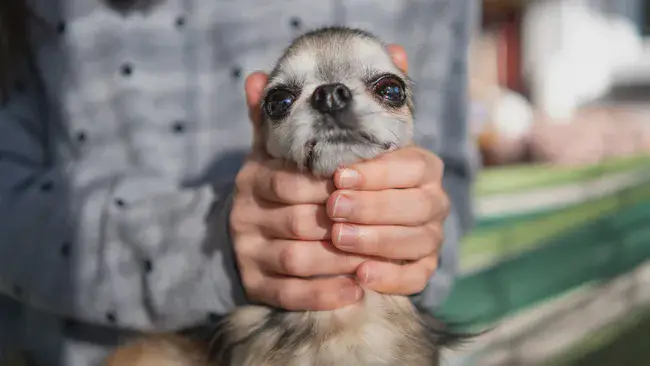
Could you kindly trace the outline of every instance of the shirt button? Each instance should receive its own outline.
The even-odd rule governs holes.
[[[241,77],[241,75],[242,71],[240,67],[236,67],[232,69],[231,73],[232,77],[237,79]]]

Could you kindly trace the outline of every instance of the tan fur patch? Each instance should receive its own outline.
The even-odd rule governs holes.
[[[187,339],[179,336],[171,335],[160,335],[151,337],[128,344],[120,348],[108,358],[105,364],[107,366],[213,366],[218,366],[213,364],[209,364],[206,359],[206,348]]]

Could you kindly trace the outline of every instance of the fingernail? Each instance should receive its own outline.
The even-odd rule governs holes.
[[[364,271],[365,271],[363,275],[363,283],[367,284],[370,283],[375,280],[374,273],[371,269],[370,266],[366,266]]]
[[[349,169],[343,169],[339,176],[339,188],[352,188],[357,186],[359,181],[359,174],[355,170]]]
[[[350,283],[350,284],[344,286],[341,290],[341,295],[343,300],[347,302],[354,302],[360,299],[361,295],[361,291],[360,287],[354,284]]]
[[[349,248],[353,247],[356,243],[359,235],[359,230],[357,226],[353,225],[342,225],[339,231],[337,243],[337,246],[345,248]]]
[[[350,213],[352,209],[352,200],[344,195],[340,194],[336,199],[334,203],[333,211],[333,215],[332,220],[338,220],[345,219]]]

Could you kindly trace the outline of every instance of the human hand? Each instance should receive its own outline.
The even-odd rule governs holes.
[[[450,202],[441,184],[443,165],[440,159],[428,151],[415,147],[408,147],[384,155],[374,160],[353,165],[340,170],[335,175],[335,184],[338,189],[329,199],[327,205],[328,216],[335,222],[332,233],[333,244],[340,250],[348,253],[380,258],[363,262],[357,269],[356,274],[359,282],[365,287],[382,293],[408,295],[420,292],[425,288],[438,263],[438,252],[443,240],[443,224],[449,212]],[[395,261],[407,261],[400,265]]]
[[[332,222],[327,216],[324,205],[335,188],[331,179],[317,179],[307,172],[302,173],[282,160],[272,158],[266,154],[260,134],[261,112],[259,105],[263,90],[268,80],[267,74],[254,73],[247,78],[245,87],[249,112],[255,130],[252,152],[238,174],[230,220],[230,227],[241,278],[247,295],[252,301],[264,303],[290,310],[324,310],[338,308],[358,301],[362,295],[361,288],[352,276],[363,258],[341,252],[331,245],[331,234]],[[329,276],[333,275],[351,275],[325,278],[307,278],[311,276]]]
[[[365,287],[382,293],[408,295],[420,292],[425,288],[438,263],[438,253],[443,240],[443,224],[449,212],[450,201],[442,186],[443,162],[431,152],[415,147],[407,147],[382,155],[376,159],[355,164],[340,170],[335,175],[334,180],[338,190],[328,199],[327,208],[328,216],[338,223],[333,226],[332,243],[343,252],[374,258],[363,262],[356,270],[358,281]],[[408,69],[406,54],[402,48],[392,45],[390,50],[397,65],[407,73]]]

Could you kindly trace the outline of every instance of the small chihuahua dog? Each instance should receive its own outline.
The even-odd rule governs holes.
[[[374,36],[364,31],[340,27],[329,27],[309,32],[294,40],[271,72],[261,105],[264,115],[263,136],[268,154],[293,162],[319,176],[331,177],[337,168],[363,160],[374,158],[381,154],[410,144],[413,131],[413,98],[407,75],[395,65],[384,44]],[[109,360],[110,366],[328,366],[377,365],[390,366],[437,366],[441,348],[450,344],[459,338],[447,330],[443,322],[417,309],[407,297],[387,295],[365,290],[365,295],[359,303],[332,311],[287,311],[258,305],[241,307],[228,315],[215,331],[214,340],[208,345],[199,345],[179,336],[153,337],[119,349]]]

